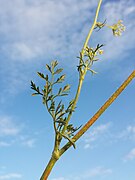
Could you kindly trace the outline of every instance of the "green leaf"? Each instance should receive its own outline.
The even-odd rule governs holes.
[[[53,99],[54,95],[52,95],[48,97],[47,100],[48,101]]]
[[[31,83],[31,89],[34,89],[35,91],[36,87],[36,86],[32,80]]]
[[[58,65],[58,61],[56,60],[57,61],[52,61],[51,64],[52,68],[54,68]]]
[[[57,116],[60,112],[61,114],[64,109],[64,104],[62,104],[60,110],[58,109],[55,115]],[[57,120],[59,117],[58,115]],[[58,112],[58,110],[59,110],[59,111]]]
[[[74,102],[74,99],[72,99],[69,103],[68,109],[69,108],[70,108]]]
[[[40,95],[39,94],[39,93],[33,93],[32,96]]]
[[[63,92],[65,92],[69,90],[70,89],[70,85],[67,85],[63,88]]]
[[[63,94],[59,95],[61,96],[67,96],[69,94],[65,93]]]
[[[66,113],[64,112],[60,114],[57,118],[58,119],[64,115]]]
[[[60,88],[58,94],[59,96],[62,92],[62,88]]]
[[[65,74],[61,76],[57,79],[56,83],[62,83],[60,82],[64,81],[65,77]]]
[[[51,67],[47,64],[46,63],[46,68],[52,73]]]
[[[97,72],[91,69],[87,69],[93,73],[91,74],[97,74]]]
[[[54,100],[51,104],[51,105],[49,109],[51,111],[55,111],[55,103]]]
[[[58,74],[62,72],[64,70],[61,68],[59,69],[57,69],[54,73],[54,74]]]
[[[62,100],[61,100],[58,105],[56,109],[55,113],[56,115],[61,106]]]
[[[45,79],[44,74],[43,74],[39,72],[37,72],[38,76],[41,78]]]
[[[48,79],[48,75],[47,74],[44,78],[47,82],[49,78]]]
[[[62,118],[59,120],[54,121],[58,123],[65,125],[63,124],[65,124],[65,120]]]

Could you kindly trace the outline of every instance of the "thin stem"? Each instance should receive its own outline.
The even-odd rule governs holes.
[[[83,81],[87,71],[87,68],[85,68],[83,73],[84,74],[80,73],[80,77],[78,86],[74,101],[74,102],[71,109],[72,110],[69,114],[66,121],[65,125],[62,131],[62,133],[64,133],[66,129],[72,115],[73,111],[75,108],[80,94],[82,85],[83,83]],[[82,49],[82,53],[81,51],[82,58],[84,57],[84,53],[89,41],[93,31],[96,24],[100,8],[102,1],[103,0],[99,0],[98,6],[96,12],[93,24],[87,36],[84,44]]]
[[[74,102],[71,109],[72,110],[71,113],[69,113],[67,118],[66,123],[62,131],[62,133],[64,133],[66,129],[72,115],[73,110],[74,110],[79,97],[83,81],[87,71],[87,68],[85,68],[83,72],[83,73],[78,74],[80,75],[79,82],[77,90],[75,97]],[[87,46],[92,33],[97,21],[97,16],[98,18],[99,11],[101,4],[102,0],[99,0],[98,6],[96,12],[96,13],[93,24],[90,30],[86,39],[81,53],[82,53],[82,58],[84,55],[84,53]],[[48,177],[54,165],[58,159],[54,158],[54,156],[52,156],[52,157],[49,162],[40,180],[46,180]],[[61,150],[62,153],[60,155],[60,150],[58,149],[62,139],[62,137],[59,137],[59,139],[56,133],[55,136],[55,146],[54,148],[53,155],[59,153],[58,154],[58,156],[62,155],[65,152]]]
[[[75,143],[92,125],[103,113],[114,101],[121,93],[128,85],[135,77],[135,69],[130,75],[123,83],[115,92],[104,104],[95,114],[86,124],[82,127],[76,135],[72,138]],[[60,152],[60,156],[72,145],[69,141],[65,146],[61,148]]]
[[[97,20],[99,12],[101,6],[102,0],[99,0],[98,6],[96,12],[96,13],[93,24],[89,32],[84,44],[82,50],[82,56],[84,56],[84,53],[89,41],[93,31],[97,22]]]

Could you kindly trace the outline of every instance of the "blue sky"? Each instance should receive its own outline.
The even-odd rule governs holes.
[[[98,0],[56,0],[20,0],[0,0],[0,104],[0,180],[35,180],[39,179],[50,157],[53,146],[53,131],[51,118],[39,97],[31,97],[32,91],[30,88],[30,81],[32,80],[39,85],[43,85],[42,81],[37,77],[36,72],[39,71],[46,73],[45,64],[56,58],[59,62],[59,66],[63,67],[64,71],[67,75],[66,81],[71,85],[71,92],[68,98],[62,99],[66,103],[74,97],[78,80],[78,74],[77,69],[78,61],[77,57],[81,49],[86,36],[91,26]],[[56,165],[49,178],[51,180],[128,180],[135,180],[135,113],[134,109],[135,105],[134,95],[135,87],[135,81],[133,81],[111,106],[76,144],[77,149],[70,148],[61,158]],[[94,32],[89,45],[95,46],[99,43],[104,45],[104,53],[93,68],[99,73],[93,76],[89,73],[86,76],[78,103],[76,111],[73,115],[72,122],[77,126],[85,124],[107,99],[120,85],[135,68],[135,61],[134,57],[135,47],[135,0],[120,0],[116,1],[103,0],[99,17],[99,21],[104,21],[106,18],[108,24],[112,24],[122,19],[127,29],[122,36],[118,38],[113,36],[110,30],[105,28],[98,32]]]

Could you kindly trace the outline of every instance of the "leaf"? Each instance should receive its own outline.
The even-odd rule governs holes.
[[[67,85],[63,88],[63,92],[65,92],[69,90],[70,89],[70,85]]]
[[[58,105],[56,109],[55,113],[56,115],[59,109],[60,109],[62,100],[61,100]]]
[[[62,117],[60,120],[56,120],[55,122],[60,123],[64,125],[65,123],[65,121]]]
[[[31,83],[31,89],[34,89],[35,91],[36,87],[36,86],[32,80]]]
[[[52,73],[51,67],[47,64],[46,63],[46,68]]]
[[[53,99],[54,95],[52,95],[48,97],[47,100],[48,101]]]
[[[58,112],[58,109],[56,115],[55,113],[56,117],[60,112],[61,114],[64,109],[64,104],[62,104],[60,110]],[[59,119],[59,117],[56,118]]]
[[[43,74],[39,72],[37,72],[38,76],[41,78],[45,79],[44,74]]]
[[[48,75],[46,75],[45,80],[48,81]]]
[[[62,88],[60,88],[58,94],[59,96],[62,92]]]
[[[50,111],[54,111],[55,109],[55,104],[54,100],[51,104],[50,108],[49,109]]]
[[[64,112],[60,114],[57,119],[59,119],[61,117],[66,113]]]
[[[58,61],[56,60],[57,61],[52,61],[51,64],[52,68],[54,68],[58,65]]]
[[[97,74],[97,72],[91,69],[88,70],[92,72],[92,74]]]
[[[60,96],[67,96],[68,94],[66,92],[65,94],[61,94]]]
[[[39,87],[35,87],[37,86],[32,82],[34,81],[31,81],[31,89],[35,90],[37,93],[42,95],[42,93],[40,93]]]
[[[64,81],[65,77],[65,74],[61,76],[57,79],[56,83],[62,83],[60,82]]]
[[[61,68],[59,69],[57,69],[54,73],[54,74],[58,74],[62,72],[64,70]]]
[[[33,93],[32,96],[40,95],[39,94],[39,93]]]
[[[70,108],[73,103],[74,103],[74,99],[72,99],[69,103],[68,109],[69,108]]]

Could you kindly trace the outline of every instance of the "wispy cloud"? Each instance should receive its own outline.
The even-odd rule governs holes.
[[[98,126],[93,128],[94,129],[90,129],[90,131],[84,135],[84,141],[85,143],[84,148],[86,149],[90,148],[94,148],[95,147],[97,143],[96,144],[97,140],[99,142],[102,140],[107,138],[109,133],[110,123],[106,123],[108,124],[102,124]]]
[[[94,168],[93,168],[87,171],[83,172],[80,174],[76,176],[77,175],[72,175],[68,177],[64,178],[66,177],[53,178],[52,180],[73,180],[71,179],[78,180],[89,180],[91,178],[98,177],[102,177],[107,176],[111,174],[112,174],[112,169],[106,168],[104,168],[99,166]]]
[[[107,124],[102,124],[98,126],[94,126],[96,127],[89,129],[91,130],[87,132],[82,139],[82,140],[84,144],[84,149],[89,149],[97,148],[102,142],[102,145],[104,141],[106,141],[105,145],[109,144],[110,143],[116,143],[120,141],[129,141],[134,143],[135,141],[135,126],[134,124],[130,124],[126,126],[128,127],[124,127],[119,131],[113,131],[113,123],[105,123]]]
[[[8,147],[12,144],[11,143],[3,141],[0,141],[0,147]]]
[[[36,139],[34,138],[26,138],[22,136],[20,139],[21,141],[21,145],[25,146],[29,148],[31,148],[35,146]]]
[[[0,175],[0,180],[10,180],[21,179],[22,177],[22,175],[17,173],[9,173],[11,174]]]
[[[124,157],[124,161],[132,160],[135,159],[135,148],[134,148]]]
[[[78,55],[90,26],[92,22],[93,14],[98,2],[94,0],[87,0],[77,1],[65,0],[56,2],[54,1],[44,1],[40,0],[37,2],[36,0],[30,1],[23,0],[21,1],[13,0],[12,2],[5,0],[0,2],[0,22],[1,26],[0,31],[0,49],[1,57],[0,76],[2,85],[4,88],[0,101],[4,101],[3,97],[10,95],[14,95],[21,90],[25,89],[28,82],[28,78],[33,70],[37,68],[37,66],[44,64],[50,60],[57,57],[60,61],[60,62],[68,67],[76,65],[78,60],[74,57]],[[96,36],[92,43],[97,45],[100,42],[107,44],[103,58],[110,60],[103,64],[103,66],[108,68],[111,60],[116,60],[116,64],[126,56],[130,54],[129,51],[132,50],[135,44],[135,28],[134,24],[135,12],[134,14],[135,4],[133,0],[128,1],[124,0],[118,1],[106,1],[102,6],[99,20],[107,18],[107,23],[114,23],[119,19],[123,19],[126,25],[127,29],[123,36],[119,38],[114,38],[109,30],[100,31]],[[133,60],[131,58],[125,69],[126,72],[132,69]],[[99,41],[97,42],[98,37]]]
[[[20,131],[21,130],[19,126],[16,125],[12,118],[8,116],[3,116],[5,117],[0,117],[0,136],[13,136],[17,135]]]
[[[130,140],[135,141],[135,125],[133,124],[132,125],[128,125],[128,126],[124,128],[126,129],[124,129],[120,132],[116,133],[115,137],[117,140],[121,139],[126,140]]]
[[[34,147],[35,145],[36,140],[35,135],[28,135],[30,134],[26,133],[26,131],[24,135],[25,127],[25,126],[20,123],[16,123],[18,122],[12,117],[8,116],[0,116],[0,146],[1,148],[8,147],[12,145],[17,145],[24,146],[30,148]]]

